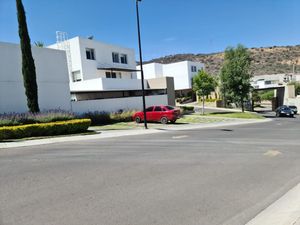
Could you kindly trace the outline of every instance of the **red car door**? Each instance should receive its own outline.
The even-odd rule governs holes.
[[[156,106],[152,114],[152,120],[155,121],[160,121],[161,118],[163,113],[162,108],[161,106]]]
[[[146,108],[146,113],[147,121],[152,121],[153,119],[153,114],[152,116],[153,112],[154,106],[153,106]]]

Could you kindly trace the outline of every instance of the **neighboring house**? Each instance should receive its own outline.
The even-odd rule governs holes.
[[[32,52],[35,64],[38,89],[38,101],[41,110],[61,109],[62,110],[71,110],[70,95],[68,74],[67,61],[65,53],[57,50],[37,47],[32,47]],[[22,70],[22,61],[20,45],[18,44],[6,43],[0,42],[0,113],[18,112],[19,113],[28,111],[27,103],[23,81]]]
[[[144,77],[146,79],[152,78],[167,77],[172,77],[174,78],[174,82],[175,90],[177,95],[184,95],[192,91],[192,78],[197,74],[199,70],[204,69],[204,64],[199,62],[185,61],[181,61],[183,62],[171,63],[169,64],[151,63],[143,65]],[[139,71],[137,74],[137,78],[141,78],[141,75]],[[137,70],[140,70],[140,66],[136,66]]]
[[[269,75],[261,75],[253,76],[251,80],[251,85],[256,89],[262,89],[271,88],[275,87],[284,86],[290,82],[295,81],[300,82],[300,74],[273,74]]]
[[[137,79],[136,68],[135,53],[134,49],[127,48],[104,43],[90,39],[80,37],[76,37],[47,47],[50,48],[65,50],[68,60],[70,87],[74,107],[72,109],[82,111],[85,109],[87,110],[115,111],[119,109],[139,109],[142,107],[141,100],[141,80]],[[149,86],[146,79],[144,83],[146,91],[145,92],[147,96],[146,104],[175,104],[175,100],[169,98],[169,91],[167,86],[157,88]],[[79,105],[84,105],[84,107],[78,106]]]

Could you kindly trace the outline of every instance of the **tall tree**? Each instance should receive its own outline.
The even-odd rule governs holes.
[[[17,15],[18,17],[19,31],[20,43],[22,55],[22,68],[23,80],[25,89],[25,93],[27,97],[27,104],[29,111],[34,113],[39,112],[38,97],[38,89],[36,79],[36,71],[33,57],[32,56],[30,40],[27,27],[26,18],[24,7],[21,0],[16,0]]]
[[[214,91],[217,85],[217,83],[214,77],[206,72],[203,69],[199,71],[197,75],[193,77],[193,89],[197,94],[200,97],[202,97],[202,114],[204,114],[205,96],[209,95],[210,93]]]
[[[221,71],[221,79],[223,96],[225,97],[225,101],[229,96],[235,103],[239,103],[244,113],[244,101],[248,99],[251,87],[250,81],[251,77],[250,68],[251,60],[250,55],[247,49],[243,45],[239,45],[235,48],[229,46],[225,51],[224,62]]]

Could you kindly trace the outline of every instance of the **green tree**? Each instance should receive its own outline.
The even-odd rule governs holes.
[[[226,105],[228,96],[233,102],[240,104],[240,105],[244,113],[244,101],[248,99],[251,87],[250,80],[251,76],[250,71],[250,66],[251,62],[250,55],[247,49],[243,45],[239,45],[235,48],[229,46],[225,51],[224,62],[221,71],[221,90],[225,99],[224,98]]]
[[[36,73],[34,61],[31,50],[30,38],[28,32],[24,7],[21,0],[16,0],[17,15],[18,17],[19,31],[20,43],[22,55],[22,68],[23,80],[25,89],[25,93],[27,97],[27,104],[29,111],[34,113],[39,112],[38,97],[38,89],[36,79]]]
[[[295,89],[295,96],[300,95],[300,83],[296,81],[292,81],[287,84],[289,85],[294,85]]]
[[[193,89],[197,94],[200,97],[202,97],[202,114],[204,114],[204,108],[205,100],[205,96],[209,95],[210,93],[214,91],[217,85],[217,83],[214,77],[206,72],[203,69],[199,71],[197,75],[193,77]]]
[[[262,99],[260,100],[267,101],[271,101],[274,97],[274,90],[263,90],[265,91],[260,91],[259,94],[260,98]]]

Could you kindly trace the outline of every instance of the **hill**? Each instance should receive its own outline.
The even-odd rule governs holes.
[[[275,46],[271,47],[251,48],[249,49],[251,56],[252,61],[251,70],[252,74],[255,75],[276,74],[283,73],[292,73],[293,69],[293,62],[295,65],[295,72],[300,74],[300,44],[295,46]],[[207,71],[213,74],[219,74],[220,69],[224,58],[224,51],[219,53],[205,54],[181,54],[171,55],[151,60],[145,63],[155,62],[164,64],[182,61],[187,60],[194,61],[198,61],[204,63]]]

